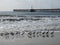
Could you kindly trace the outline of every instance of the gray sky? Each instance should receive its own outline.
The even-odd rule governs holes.
[[[31,4],[33,7],[34,8],[60,8],[60,0],[0,0],[0,11],[9,11],[17,8],[18,9],[23,8],[21,9],[26,8],[31,8]]]

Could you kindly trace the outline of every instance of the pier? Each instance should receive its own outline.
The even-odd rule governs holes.
[[[60,9],[13,9],[14,12],[60,12]]]

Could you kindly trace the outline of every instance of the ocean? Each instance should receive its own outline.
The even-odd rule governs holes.
[[[1,12],[0,13],[0,45],[60,45],[60,12],[17,12],[7,11],[3,11]]]
[[[0,11],[0,15],[60,15],[60,12],[20,12],[8,11]]]

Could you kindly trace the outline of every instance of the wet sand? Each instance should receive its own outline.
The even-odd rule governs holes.
[[[20,38],[16,39],[18,38],[12,39],[0,39],[0,44],[3,45],[59,45],[60,43],[60,32],[55,32],[54,35],[53,39],[52,37],[39,37],[33,38],[29,39],[31,38],[25,38],[27,37],[23,38],[25,37]]]

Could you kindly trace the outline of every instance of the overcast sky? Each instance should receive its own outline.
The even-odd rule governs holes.
[[[34,9],[35,8],[60,8],[60,0],[0,0],[0,11],[12,11],[14,9],[18,9],[23,8],[21,9],[26,8],[31,8],[32,5]]]

